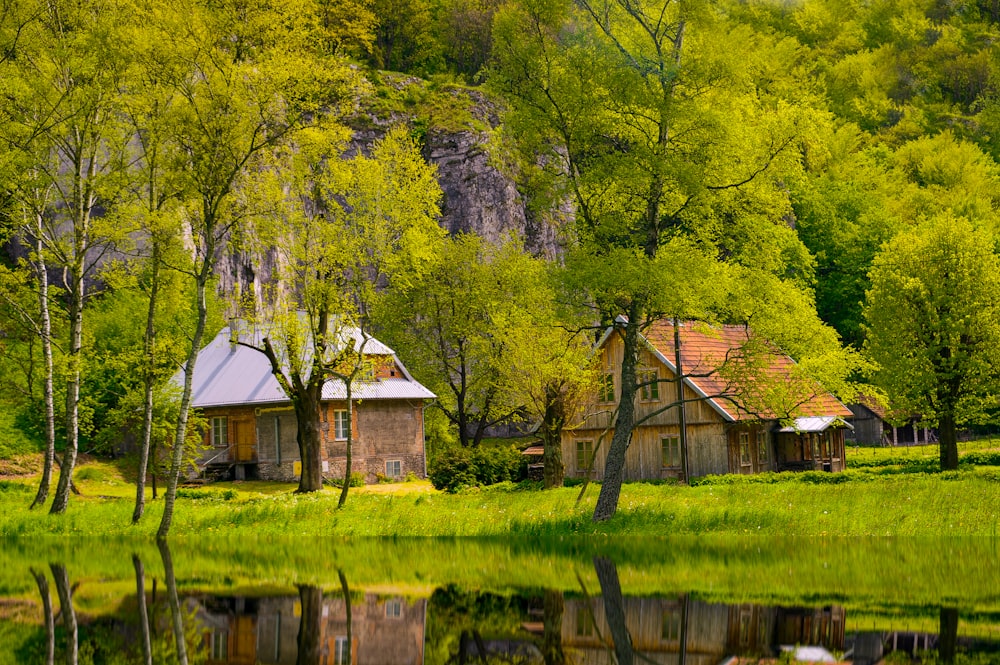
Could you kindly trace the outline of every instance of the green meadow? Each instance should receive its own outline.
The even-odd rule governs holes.
[[[698,478],[693,486],[635,483],[624,485],[617,515],[607,523],[595,524],[589,519],[600,487],[595,484],[544,491],[532,484],[503,484],[449,494],[435,491],[426,481],[353,489],[344,509],[335,509],[339,490],[330,489],[308,495],[292,494],[293,485],[277,483],[223,483],[181,490],[172,534],[178,536],[226,536],[457,537],[540,537],[646,535],[877,536],[996,536],[1000,530],[1000,458],[991,441],[967,445],[960,471],[938,473],[935,447],[849,451],[849,470],[835,474],[816,472]],[[73,497],[66,515],[50,516],[44,511],[28,511],[35,478],[24,477],[0,481],[0,537],[41,535],[152,536],[159,521],[162,501],[152,501],[141,525],[130,525],[133,489],[118,466],[93,461],[77,470],[76,479],[83,495]]]

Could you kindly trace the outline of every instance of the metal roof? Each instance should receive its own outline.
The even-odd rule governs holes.
[[[822,432],[831,427],[846,427],[853,429],[851,425],[839,417],[835,416],[823,416],[821,417],[811,416],[797,418],[793,421],[793,425],[781,428],[778,432],[802,432],[807,433],[818,432]]]
[[[241,404],[289,403],[289,400],[272,374],[270,364],[263,354],[246,346],[230,343],[230,328],[226,327],[198,354],[193,380],[192,405],[197,408]],[[399,399],[433,399],[436,395],[412,378],[392,349],[371,337],[365,345],[364,355],[390,356],[405,376],[398,378],[388,378],[371,381],[355,381],[352,392],[353,398],[372,400]],[[327,382],[323,390],[323,400],[341,400],[345,398],[345,386],[338,380],[334,379]],[[182,371],[173,377],[176,384],[183,381]]]

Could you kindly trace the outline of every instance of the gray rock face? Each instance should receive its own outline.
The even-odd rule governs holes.
[[[537,256],[553,257],[558,251],[555,229],[546,225],[533,222],[527,210],[526,202],[513,181],[491,164],[486,147],[486,136],[472,131],[449,133],[433,131],[428,133],[424,150],[426,160],[438,167],[438,178],[443,194],[441,225],[451,233],[474,233],[492,242],[500,242],[510,234],[522,240],[527,251]]]

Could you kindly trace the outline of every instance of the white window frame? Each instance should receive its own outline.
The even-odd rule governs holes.
[[[348,665],[348,661],[347,657],[349,649],[349,643],[346,636],[336,636],[334,646],[334,657],[333,661],[335,665]]]
[[[348,420],[348,414],[347,410],[334,410],[334,438],[338,441],[346,441],[348,432],[347,427],[350,427],[350,423]]]
[[[398,479],[402,478],[402,464],[401,460],[385,460],[385,477],[390,478]],[[396,472],[392,473],[390,470],[390,466],[394,466]]]
[[[392,599],[385,602],[385,618],[398,619],[402,617],[402,601],[398,599]]]
[[[587,439],[581,439],[576,441],[576,465],[578,473],[583,473],[587,472],[588,468],[593,469],[594,455],[593,440]],[[586,459],[581,459],[582,456]],[[583,455],[580,454],[582,450]]]
[[[229,443],[228,430],[228,416],[215,416],[211,418],[211,444],[215,447],[228,447]],[[220,430],[222,435],[220,441]]]

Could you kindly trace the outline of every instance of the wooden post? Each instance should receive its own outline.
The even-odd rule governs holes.
[[[688,482],[688,447],[686,423],[686,412],[684,398],[684,377],[681,362],[680,337],[679,327],[680,323],[678,318],[674,317],[673,321],[674,327],[674,354],[677,388],[677,397],[679,412],[678,424],[679,428],[679,442],[681,450],[682,471],[684,482]]]
[[[897,428],[894,424],[893,429],[893,433],[892,442],[894,448],[898,445],[897,432]]]

